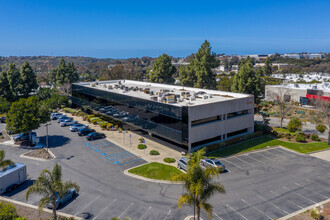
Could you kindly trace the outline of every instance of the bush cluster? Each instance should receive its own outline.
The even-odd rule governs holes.
[[[287,126],[288,130],[291,132],[295,132],[299,130],[301,130],[302,124],[301,120],[298,118],[292,118],[289,122]]]
[[[64,110],[63,111],[66,113],[72,113],[70,114],[76,113],[76,110],[71,108],[66,107],[62,109]]]
[[[318,135],[316,134],[312,134],[311,136],[311,140],[318,141],[320,141],[320,139]]]
[[[13,204],[6,202],[0,202],[0,219],[5,219],[3,220],[8,219],[16,219],[18,217],[17,214],[16,208]]]
[[[144,144],[139,144],[138,147],[138,149],[143,150],[141,149],[146,149],[148,147]]]
[[[156,150],[151,150],[149,154],[152,155],[160,155],[160,153]]]
[[[322,124],[318,124],[316,127],[317,131],[321,133],[322,133],[326,132],[324,131],[328,129],[327,128],[326,126]]]
[[[305,137],[304,133],[298,133],[295,139],[297,142],[306,142],[306,135]]]
[[[163,159],[164,162],[169,163],[174,163],[177,161],[173,158],[171,158],[167,157]]]

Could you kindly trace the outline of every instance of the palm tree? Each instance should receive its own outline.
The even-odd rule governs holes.
[[[15,163],[13,161],[9,160],[4,160],[5,156],[5,150],[0,150],[0,169],[2,168],[3,170],[9,167],[10,166],[14,165]]]
[[[43,170],[37,180],[34,181],[33,185],[29,187],[25,195],[27,201],[31,193],[32,194],[39,194],[43,196],[40,200],[39,207],[39,211],[41,212],[43,208],[46,204],[51,203],[53,208],[53,219],[55,220],[57,219],[56,212],[57,205],[56,202],[57,196],[63,196],[71,189],[75,189],[79,193],[79,188],[78,184],[71,181],[62,182],[62,167],[58,164],[56,164],[51,172],[46,169]]]
[[[174,180],[178,181],[182,181],[184,183],[183,187],[184,191],[180,196],[177,204],[179,209],[185,204],[194,206],[194,218],[196,209],[196,219],[199,220],[200,218],[200,213],[201,209],[204,209],[209,219],[212,219],[212,205],[206,202],[208,199],[216,193],[226,193],[223,185],[217,182],[214,182],[213,179],[219,175],[219,169],[214,167],[201,168],[200,161],[204,156],[206,154],[204,149],[198,151],[188,155],[188,167],[187,172],[174,177]]]

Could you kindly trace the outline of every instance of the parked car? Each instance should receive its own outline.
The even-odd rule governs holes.
[[[29,140],[29,132],[24,132],[26,133],[22,133],[13,137],[14,142],[24,141]],[[37,135],[36,132],[31,132],[31,136],[35,136]]]
[[[183,170],[187,171],[187,158],[185,157],[183,157],[178,160],[178,165],[176,166],[180,169],[184,169]]]
[[[225,166],[217,159],[203,159],[202,158],[201,163],[204,167],[208,167],[211,166],[220,168],[224,171],[225,170]]]
[[[64,116],[63,115],[62,113],[52,113],[51,116],[52,121],[53,120],[57,120],[60,116]]]
[[[59,196],[59,193],[56,193],[56,209],[57,209],[76,196],[76,190],[74,189],[70,189],[69,192],[68,190],[64,196]],[[47,204],[47,208],[52,209],[53,209],[53,205],[51,202]],[[52,198],[53,197],[49,198],[52,199]]]
[[[2,116],[4,117],[0,117],[0,122],[2,123],[6,123],[6,116]]]
[[[68,119],[60,123],[60,126],[63,127],[76,124],[78,122],[71,119]]]
[[[92,129],[86,127],[84,128],[79,130],[78,133],[79,136],[83,136],[87,135],[91,133],[94,133],[95,131],[96,130]]]
[[[71,119],[72,120],[74,119],[72,117],[62,116],[56,121],[59,123],[63,122],[63,121]]]
[[[88,134],[86,137],[86,139],[90,141],[92,140],[101,139],[106,137],[105,134],[96,132],[95,132]]]
[[[77,132],[77,131],[86,127],[88,127],[88,125],[80,124],[79,123],[77,124],[71,125],[69,129],[73,132]]]

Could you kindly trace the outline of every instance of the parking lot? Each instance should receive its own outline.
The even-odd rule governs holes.
[[[70,132],[68,128],[61,128],[54,120],[49,127],[50,142],[49,143],[51,151],[57,156],[55,160],[44,162],[21,158],[18,156],[28,150],[16,147],[0,145],[0,149],[6,149],[7,157],[17,162],[26,163],[31,180],[35,179],[44,168],[51,169],[55,163],[60,163],[63,168],[64,180],[70,179],[77,182],[80,186],[81,190],[76,198],[60,209],[60,211],[88,219],[109,219],[113,217],[130,217],[134,219],[184,219],[185,216],[193,214],[193,208],[185,206],[181,210],[177,209],[177,200],[182,190],[181,185],[170,185],[147,182],[123,175],[123,170],[145,163],[143,160],[104,139],[88,142],[85,137],[79,137],[75,132]],[[225,165],[229,172],[220,175],[219,180],[225,187],[226,195],[216,195],[209,201],[213,206],[213,219],[252,219],[271,219],[278,218],[329,198],[330,194],[330,163],[313,157],[294,153],[281,148],[272,148],[266,150],[220,159]],[[4,195],[10,198],[25,202],[24,194],[30,181],[15,191]],[[45,128],[41,127],[36,131],[43,141],[45,137]],[[38,196],[32,196],[28,203],[38,205]],[[206,215],[202,211],[202,218],[207,219]]]

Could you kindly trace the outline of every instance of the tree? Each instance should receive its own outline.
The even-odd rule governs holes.
[[[11,103],[7,101],[7,99],[0,96],[0,114],[8,112],[10,108],[11,104]]]
[[[227,76],[228,75],[219,77],[217,78],[221,79],[217,82],[217,86],[218,90],[230,92],[231,90],[231,86],[233,82],[233,77]]]
[[[239,69],[238,73],[234,76],[232,85],[231,90],[233,92],[249,94],[255,95],[254,96],[255,103],[258,103],[260,99],[258,98],[261,94],[261,77],[260,75],[255,73],[252,62],[248,59],[242,64],[242,65]]]
[[[55,69],[51,70],[50,75],[50,82],[55,85],[59,86],[63,86],[65,84],[70,84],[78,81],[79,80],[79,76],[76,70],[75,64],[71,63],[66,64],[65,60],[62,57],[59,64]]]
[[[216,87],[216,75],[211,69],[216,67],[220,65],[220,61],[216,59],[216,54],[212,52],[211,51],[210,43],[209,42],[205,40],[205,41],[201,46],[197,53],[194,55],[195,59],[191,61],[191,64],[195,73],[196,77],[196,82],[194,83],[194,87],[208,89],[215,89]]]
[[[171,58],[166,54],[162,54],[164,55],[159,56],[153,65],[152,71],[149,78],[151,82],[159,83],[172,84],[175,82],[175,78],[174,80],[173,75],[176,71],[176,68],[172,65],[171,60]]]
[[[202,168],[200,164],[201,159],[204,157],[205,151],[204,149],[198,151],[188,155],[188,160],[187,167],[188,165],[187,173],[181,174],[175,177],[174,176],[174,180],[181,181],[185,184],[183,186],[184,192],[180,196],[178,200],[178,208],[181,208],[184,204],[193,205],[194,207],[194,215],[196,210],[196,216],[198,220],[199,220],[200,216],[201,208],[205,210],[210,220],[212,217],[212,205],[207,202],[208,199],[216,193],[225,193],[225,190],[222,184],[213,181],[213,179],[219,175],[219,169],[214,167],[210,167]]]
[[[302,127],[302,123],[300,119],[295,117],[296,118],[292,118],[289,122],[287,126],[288,130],[291,132],[293,132],[300,131]]]
[[[57,219],[56,208],[58,204],[56,203],[57,196],[63,196],[71,189],[75,189],[79,193],[79,187],[77,183],[70,181],[62,182],[62,169],[60,165],[56,163],[51,173],[46,169],[43,170],[37,180],[34,181],[33,185],[29,187],[25,195],[27,201],[31,194],[39,194],[43,196],[40,200],[39,207],[40,212],[46,204],[51,203],[53,207],[53,219],[55,220]]]
[[[21,68],[20,75],[20,95],[21,93],[22,97],[27,98],[31,92],[32,91],[38,88],[37,78],[35,73],[32,68],[28,62],[25,62]]]
[[[19,70],[17,69],[15,64],[10,64],[7,73],[7,78],[12,97],[10,97],[12,101],[13,100],[17,100],[20,94],[21,88],[22,88],[20,74]]]
[[[264,74],[264,75],[269,76],[272,74],[272,64],[269,58],[267,58],[265,62],[265,65],[263,70]]]
[[[188,65],[180,68],[179,72],[179,76],[180,84],[183,86],[193,87],[196,81],[196,76],[194,70],[193,72],[193,67],[192,65]]]
[[[0,204],[0,220],[16,220],[17,218],[17,212],[16,207],[12,204],[8,202],[1,201]]]
[[[30,135],[32,130],[37,129],[41,123],[44,123],[50,120],[50,110],[41,104],[41,103],[37,97],[32,96],[26,99],[22,98],[19,101],[12,103],[11,107],[7,115],[7,120],[6,118],[7,125],[7,129],[14,133],[30,132]]]
[[[322,117],[322,118],[326,119],[327,124],[329,129],[328,130],[328,146],[330,143],[330,104],[329,100],[324,99],[320,98],[316,100],[315,101],[315,106],[319,111]]]
[[[2,169],[6,169],[10,166],[11,166],[15,164],[14,162],[10,160],[6,160],[4,159],[5,157],[5,150],[0,150],[0,168]]]
[[[8,75],[6,71],[4,71],[0,73],[0,96],[2,96],[8,100],[13,100],[13,95],[11,91],[10,85],[8,79]]]

